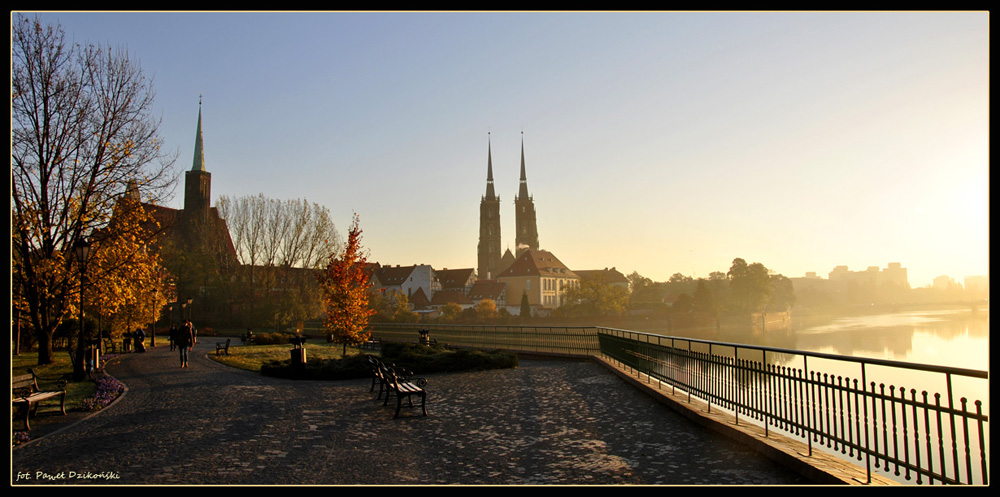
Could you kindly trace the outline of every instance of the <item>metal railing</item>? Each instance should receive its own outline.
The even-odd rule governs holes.
[[[915,478],[917,484],[988,484],[988,414],[982,401],[969,402],[966,397],[956,395],[955,380],[961,378],[984,384],[988,381],[988,371],[935,366],[676,337],[598,327],[546,327],[466,325],[434,325],[422,324],[372,324],[373,337],[389,341],[416,342],[422,329],[440,343],[484,349],[501,349],[530,353],[587,356],[601,355],[653,380],[706,402],[709,409],[720,408],[750,419],[763,426],[766,434],[773,429],[805,441],[811,456],[814,446],[826,447],[845,458],[863,462],[870,482],[873,469],[908,481]],[[920,389],[899,387],[891,382],[871,380],[878,375],[920,383]],[[927,392],[926,384],[943,383],[944,394]],[[936,380],[919,382],[914,379],[922,373]],[[988,385],[977,385],[977,391],[988,391]],[[800,360],[801,367],[787,365]]]
[[[639,373],[703,401],[736,414],[750,417],[765,426],[765,432],[773,428],[805,440],[812,454],[813,444],[822,445],[848,458],[864,462],[870,483],[873,469],[921,484],[988,484],[988,418],[981,400],[975,400],[973,413],[966,397],[958,399],[962,407],[956,407],[954,380],[970,378],[985,383],[989,372],[983,371],[815,353],[795,350],[672,337],[600,327],[597,331],[601,354]],[[874,368],[892,377],[911,379],[927,374],[942,378],[946,391],[943,395],[869,380]],[[860,378],[809,369],[810,361],[821,362],[839,372],[856,370]],[[794,358],[801,361],[802,368],[776,364]]]
[[[427,330],[430,338],[450,345],[486,349],[501,349],[527,353],[550,354],[581,356],[595,356],[600,351],[595,327],[540,327],[518,326],[461,325],[382,323],[372,323],[370,327],[374,338],[390,341],[413,342],[418,339],[420,330]]]

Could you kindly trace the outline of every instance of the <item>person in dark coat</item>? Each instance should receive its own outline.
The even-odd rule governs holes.
[[[137,328],[133,334],[134,342],[134,347],[135,351],[140,352],[145,352],[144,343],[145,336],[144,332],[141,328]]]
[[[181,368],[188,368],[188,354],[189,350],[194,344],[194,338],[190,321],[185,321],[183,325],[178,330],[175,343],[180,352]]]
[[[168,336],[168,340],[170,344],[170,351],[174,351],[176,347],[176,340],[178,333],[178,327],[175,325],[171,325]]]

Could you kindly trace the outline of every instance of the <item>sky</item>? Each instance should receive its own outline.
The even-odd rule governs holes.
[[[697,278],[728,269],[736,257],[794,278],[813,272],[822,277],[841,264],[854,271],[901,262],[913,287],[927,286],[936,276],[988,275],[989,267],[989,14],[973,12],[248,12],[42,13],[42,20],[62,25],[69,40],[126,49],[153,79],[162,139],[178,156],[175,168],[180,182],[170,206],[181,207],[183,172],[191,168],[200,99],[206,168],[212,175],[212,199],[262,194],[275,199],[304,199],[328,207],[342,237],[357,212],[370,261],[394,265],[430,264],[436,269],[477,267],[479,203],[486,190],[487,150],[491,145],[496,192],[501,197],[502,247],[514,250],[514,204],[523,142],[528,188],[535,202],[540,245],[573,270],[614,268],[664,282],[676,273]]]

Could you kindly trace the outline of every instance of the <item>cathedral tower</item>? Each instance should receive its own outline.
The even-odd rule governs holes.
[[[204,222],[208,217],[210,208],[211,188],[211,173],[206,172],[203,148],[201,113],[201,101],[199,101],[199,110],[194,155],[193,166],[191,170],[186,172],[185,183],[184,212],[186,217],[190,219]]]
[[[488,169],[486,195],[481,199],[480,214],[480,231],[478,249],[478,279],[482,280],[493,279],[498,275],[501,256],[500,199],[495,193],[493,179],[491,145],[488,139]]]
[[[523,132],[522,134],[520,182],[518,195],[515,198],[516,220],[516,255],[520,255],[526,249],[538,250],[539,246],[537,229],[535,208],[532,197],[528,193],[526,178],[524,153]]]

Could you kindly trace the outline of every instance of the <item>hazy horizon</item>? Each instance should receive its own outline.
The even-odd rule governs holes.
[[[727,269],[737,256],[793,278],[813,272],[824,278],[838,265],[854,271],[901,262],[916,289],[945,274],[962,283],[965,276],[989,275],[989,12],[942,12],[208,13],[43,13],[42,20],[61,24],[69,41],[102,43],[127,49],[153,79],[166,147],[177,152],[177,175],[190,168],[201,98],[206,165],[212,176],[212,199],[262,194],[279,199],[303,198],[329,207],[342,237],[357,211],[371,260],[390,265],[429,264],[436,268],[476,267],[480,199],[486,189],[487,143],[491,143],[496,193],[501,197],[502,247],[514,249],[514,196],[517,192],[522,135],[528,187],[536,206],[540,245],[573,269],[616,268],[664,282],[675,272],[696,278]],[[182,205],[182,187],[169,206]]]

